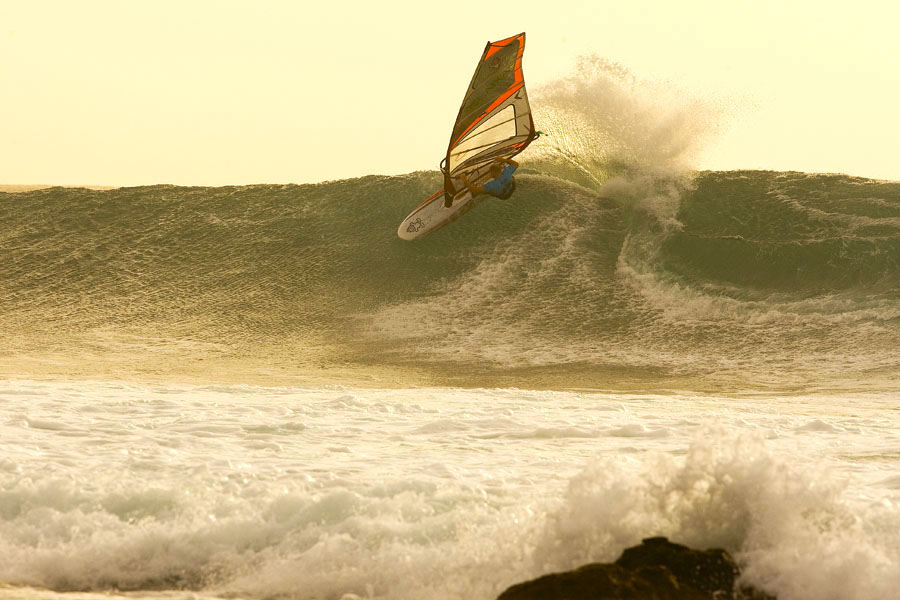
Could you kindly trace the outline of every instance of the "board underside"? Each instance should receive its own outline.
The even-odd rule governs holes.
[[[398,229],[398,236],[405,240],[415,240],[435,231],[459,218],[476,205],[477,201],[467,189],[456,196],[450,208],[444,207],[444,189],[442,188],[427,199],[403,220]]]

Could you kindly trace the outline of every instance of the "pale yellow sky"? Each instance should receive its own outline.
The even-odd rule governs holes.
[[[485,42],[527,31],[525,74],[529,88],[552,82],[571,71],[577,57],[590,52],[622,64],[639,78],[667,82],[725,109],[719,134],[704,147],[696,167],[714,169],[757,168],[833,172],[899,180],[900,92],[900,5],[884,1],[710,2],[526,0],[440,2],[402,1],[369,2],[201,1],[44,1],[0,0],[0,183],[135,185],[161,183],[193,185],[310,182],[376,173],[391,174],[437,168],[464,90]]]

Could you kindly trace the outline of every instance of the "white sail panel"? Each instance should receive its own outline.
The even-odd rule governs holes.
[[[474,129],[458,144],[450,151],[449,169],[453,173],[459,165],[469,158],[485,150],[516,136],[517,131],[515,110],[514,105],[510,105],[481,123]]]

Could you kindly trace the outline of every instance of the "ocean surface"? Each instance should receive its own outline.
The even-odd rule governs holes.
[[[157,186],[100,191],[59,188],[0,196],[0,275],[2,375],[185,379],[284,384],[326,380],[381,385],[451,385],[500,387],[733,390],[893,390],[900,378],[900,184],[833,175],[761,172],[703,172],[687,180],[631,183],[619,176],[596,189],[523,167],[516,199],[482,203],[471,216],[413,244],[396,238],[396,226],[409,210],[441,184],[435,171],[392,177],[373,176],[315,185],[196,188]]]
[[[396,228],[405,215],[442,184],[436,171],[298,185],[253,185],[215,188],[160,185],[102,190],[49,188],[0,196],[0,599],[212,598],[334,600],[489,600],[516,581],[615,557],[644,537],[659,535],[697,547],[724,547],[740,561],[748,580],[786,600],[880,600],[897,597],[900,553],[900,184],[836,174],[755,171],[697,172],[690,159],[706,135],[707,109],[631,79],[602,61],[585,62],[579,75],[532,94],[538,127],[548,133],[523,154],[515,197],[484,202],[460,221],[414,244],[397,239]]]

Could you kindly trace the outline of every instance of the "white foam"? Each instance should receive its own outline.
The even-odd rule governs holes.
[[[137,590],[131,598],[148,598],[179,585],[196,590],[197,597],[357,597],[381,599],[491,599],[512,583],[593,560],[609,560],[642,537],[660,534],[698,547],[725,546],[745,564],[749,579],[790,600],[866,600],[891,596],[886,583],[900,575],[900,496],[896,482],[898,425],[891,396],[820,396],[800,398],[730,398],[488,390],[383,390],[154,387],[19,382],[15,387],[35,393],[5,395],[0,431],[5,441],[0,471],[0,578],[0,598],[40,598],[29,586],[94,593],[108,589]],[[32,428],[16,415],[23,414],[68,428]],[[825,589],[821,581],[839,579],[842,584]],[[75,428],[87,436],[67,435]]]
[[[823,598],[872,599],[888,597],[900,574],[898,555],[900,512],[895,508],[854,501],[844,484],[825,471],[796,468],[772,452],[759,436],[740,435],[736,439],[724,430],[695,441],[683,461],[662,454],[647,462],[608,458],[592,464],[570,483],[565,502],[550,518],[534,559],[547,570],[566,569],[591,561],[614,559],[619,550],[649,535],[663,535],[697,547],[721,546],[736,554],[745,567],[747,580],[789,600],[811,600]],[[879,521],[883,529],[872,525]]]

